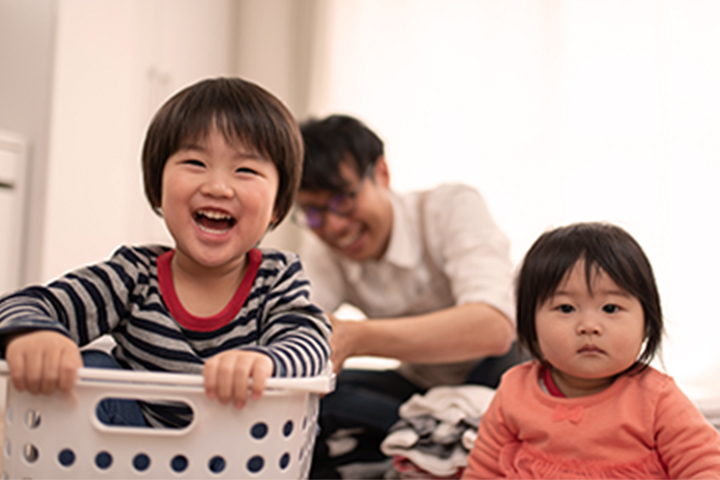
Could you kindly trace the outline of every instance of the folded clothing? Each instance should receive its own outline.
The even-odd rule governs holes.
[[[457,478],[467,464],[467,456],[474,442],[480,418],[487,408],[495,392],[492,388],[476,385],[462,385],[460,386],[443,386],[432,388],[423,395],[416,394],[401,406],[399,411],[401,419],[393,426],[381,445],[382,452],[394,458],[394,468],[398,474],[403,475],[395,478]]]

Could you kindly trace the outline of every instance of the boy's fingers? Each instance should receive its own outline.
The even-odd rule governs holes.
[[[67,392],[71,390],[76,380],[78,367],[79,369],[82,365],[82,360],[78,351],[69,350],[71,351],[64,351],[60,358],[59,369],[58,388],[62,391]]]
[[[39,394],[41,391],[43,371],[43,352],[39,352],[35,354],[28,354],[24,355],[25,388],[32,394]]]
[[[19,391],[24,391],[27,387],[25,380],[25,369],[26,369],[24,356],[15,354],[11,355],[9,351],[6,359],[8,364],[11,380],[15,389]]]
[[[226,404],[231,401],[233,394],[233,386],[234,360],[233,358],[227,356],[223,356],[221,361],[219,362],[218,371],[217,391],[218,399],[222,404]]]
[[[60,373],[59,372],[59,361],[61,353],[60,351],[46,351],[42,358],[41,376],[39,379],[38,386],[40,393],[47,394],[52,394],[58,387]]]
[[[205,388],[205,392],[208,399],[213,400],[217,398],[217,363],[213,358],[205,363],[203,370],[204,384]]]
[[[234,378],[234,404],[236,408],[242,408],[246,405],[248,393],[248,386],[249,370],[243,365],[239,365],[233,376]],[[254,384],[255,379],[253,379]]]
[[[253,400],[258,400],[261,396],[265,389],[267,378],[271,376],[272,372],[272,365],[259,360],[256,364],[252,376],[253,380],[251,390]]]

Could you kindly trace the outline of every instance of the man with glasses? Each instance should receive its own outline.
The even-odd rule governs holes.
[[[413,395],[439,385],[481,384],[496,387],[502,373],[519,360],[514,343],[514,308],[512,302],[512,265],[508,240],[495,223],[478,191],[461,184],[443,185],[430,190],[400,194],[390,189],[390,177],[381,140],[368,127],[352,117],[335,115],[322,120],[311,120],[300,126],[306,147],[302,181],[293,219],[310,230],[300,254],[312,287],[313,301],[326,310],[332,322],[332,359],[338,375],[337,390],[321,400],[320,423],[321,431],[315,449],[311,478],[380,478],[390,464],[378,447],[398,418],[398,407]],[[397,370],[341,370],[346,359],[355,356],[374,356],[398,359],[401,363]],[[345,321],[332,315],[343,302],[355,306],[368,317],[365,321]]]

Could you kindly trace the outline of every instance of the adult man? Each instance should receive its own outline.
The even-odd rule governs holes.
[[[390,177],[381,139],[355,118],[337,115],[318,121],[310,121],[301,126],[306,149],[302,181],[297,201],[296,220],[312,230],[300,254],[312,285],[314,301],[328,312],[334,328],[331,340],[333,365],[339,373],[337,390],[322,400],[320,417],[321,435],[317,442],[311,477],[318,478],[346,477],[371,478],[389,466],[378,446],[398,417],[398,407],[414,393],[422,393],[433,386],[477,383],[496,387],[501,373],[518,360],[513,344],[514,332],[509,241],[496,225],[478,191],[464,185],[444,185],[428,191],[399,194],[390,189]],[[398,370],[374,371],[340,370],[346,358],[361,355],[388,357],[402,361]],[[345,301],[363,310],[369,321],[344,321],[331,315]]]

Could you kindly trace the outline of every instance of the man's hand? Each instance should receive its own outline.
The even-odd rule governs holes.
[[[14,387],[19,391],[27,390],[33,394],[50,394],[58,390],[65,392],[70,391],[75,382],[77,375],[77,369],[82,366],[82,359],[78,347],[73,340],[58,332],[47,330],[40,330],[17,335],[9,341],[6,350],[6,359]]]
[[[375,318],[362,321],[341,320],[328,313],[333,330],[330,340],[334,369],[337,374],[347,359],[356,356],[372,356],[396,359],[401,361],[433,364],[457,362],[505,354],[510,348],[515,336],[513,324],[503,313],[491,306],[481,303],[469,303],[421,315],[383,319]]]
[[[226,404],[232,401],[237,408],[245,407],[250,387],[252,399],[256,400],[260,398],[265,388],[266,381],[272,374],[274,365],[270,357],[262,353],[253,351],[229,350],[218,354],[206,361],[203,372],[206,396],[210,399],[218,399],[221,403]],[[252,384],[249,388],[249,378],[252,378]]]
[[[353,350],[357,325],[356,321],[341,320],[329,313],[326,313],[331,323],[332,329],[332,334],[330,340],[330,345],[332,350],[331,359],[335,373],[339,374],[345,361],[356,354]]]

